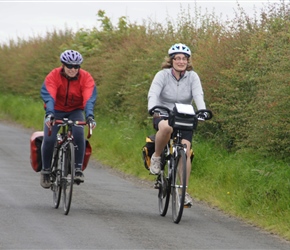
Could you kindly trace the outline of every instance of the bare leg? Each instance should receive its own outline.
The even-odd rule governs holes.
[[[184,139],[182,141],[183,144],[186,144],[187,148],[187,164],[186,162],[187,166],[187,177],[186,184],[188,187],[190,177],[191,169],[192,164],[191,166],[190,151],[191,143],[188,141]]]
[[[182,140],[182,143],[187,145],[187,153],[186,167],[187,171],[186,180],[186,191],[185,200],[185,204],[187,207],[191,207],[193,204],[192,198],[190,196],[187,192],[188,187],[189,183],[190,176],[191,170],[191,166],[190,151],[190,147],[191,143],[190,142],[186,140]],[[181,169],[181,167],[178,168]]]
[[[155,145],[155,152],[154,156],[157,157],[159,157],[170,139],[171,134],[173,131],[172,127],[169,126],[167,120],[161,120],[158,125],[158,129],[159,129],[156,134]]]

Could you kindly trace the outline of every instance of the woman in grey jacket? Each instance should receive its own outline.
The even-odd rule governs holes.
[[[194,71],[190,60],[191,52],[189,48],[184,44],[179,43],[174,45],[169,49],[168,54],[169,57],[162,63],[162,70],[155,75],[148,93],[148,110],[151,110],[156,105],[168,107],[172,111],[175,103],[190,104],[195,103],[197,110],[206,109],[202,87],[199,76]],[[167,120],[159,116],[159,112],[153,115],[153,120],[154,128],[157,130],[155,142],[155,152],[151,158],[150,172],[153,174],[159,174],[160,168],[161,153],[168,142],[173,131],[172,127],[170,127]],[[182,131],[182,143],[186,144],[187,148],[191,148],[191,144],[193,133],[193,131]],[[191,170],[190,149],[187,152],[187,187]],[[185,200],[185,205],[192,205],[192,199],[188,193],[186,193]]]

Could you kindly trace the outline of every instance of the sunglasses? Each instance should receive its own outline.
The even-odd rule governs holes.
[[[66,68],[67,67],[69,69],[75,68],[73,69],[79,69],[80,67],[80,65],[76,65],[64,64]]]

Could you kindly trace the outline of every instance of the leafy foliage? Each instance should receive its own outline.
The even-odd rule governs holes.
[[[234,19],[223,21],[213,13],[201,14],[199,10],[181,9],[177,20],[168,19],[166,24],[151,22],[140,25],[130,22],[123,15],[115,27],[104,11],[99,10],[97,14],[98,27],[88,30],[81,29],[75,35],[69,30],[50,33],[44,38],[37,38],[1,46],[0,53],[6,64],[0,64],[0,91],[4,93],[23,94],[30,97],[39,98],[39,89],[47,73],[54,67],[59,66],[59,54],[64,50],[70,48],[80,51],[85,58],[83,67],[92,74],[97,84],[99,93],[96,111],[100,116],[105,114],[115,119],[134,119],[140,127],[149,126],[147,116],[147,93],[154,75],[158,71],[169,47],[176,42],[181,42],[190,46],[193,52],[192,60],[195,71],[200,75],[204,88],[207,106],[214,111],[214,120],[199,128],[199,133],[205,137],[214,139],[219,145],[223,145],[229,151],[240,152],[251,150],[266,156],[271,154],[279,159],[289,159],[290,138],[289,133],[290,122],[288,113],[289,107],[289,51],[290,28],[289,5],[282,1],[271,4],[257,16],[249,18],[239,5]]]

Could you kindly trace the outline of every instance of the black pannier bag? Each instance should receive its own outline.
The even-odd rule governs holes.
[[[151,135],[146,137],[146,144],[143,146],[142,151],[142,157],[144,164],[145,167],[148,171],[150,167],[151,156],[153,155],[153,154],[155,150],[155,134]]]
[[[189,105],[176,103],[173,109],[172,116],[169,121],[169,125],[173,127],[174,129],[187,130],[195,130],[197,126],[198,121],[195,115],[195,113],[192,105]]]

